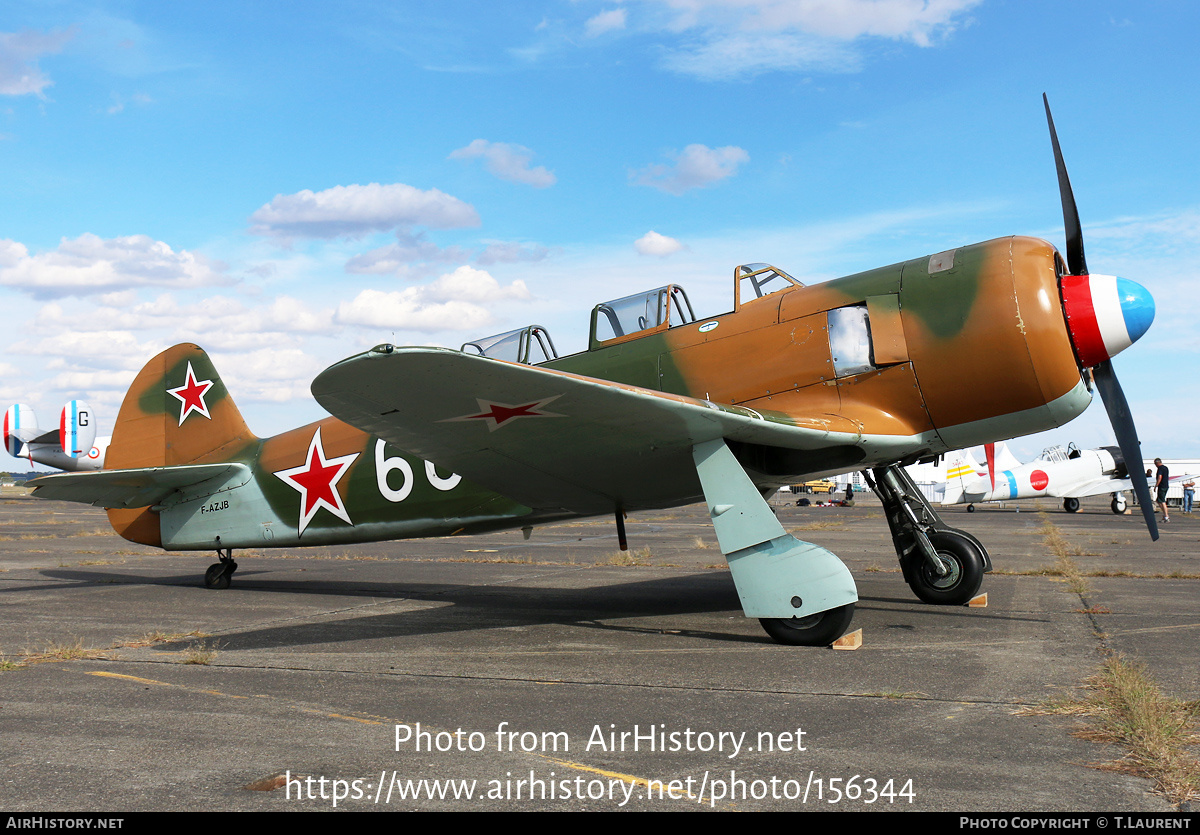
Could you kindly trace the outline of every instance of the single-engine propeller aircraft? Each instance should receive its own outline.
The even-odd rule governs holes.
[[[521,528],[567,518],[614,513],[623,547],[625,512],[706,502],[746,615],[758,618],[776,641],[802,645],[827,645],[849,627],[858,593],[848,568],[830,551],[787,534],[763,498],[781,485],[863,469],[883,504],[906,582],[927,603],[963,604],[976,594],[991,560],[978,539],[944,524],[901,467],[944,452],[1057,427],[1082,413],[1098,386],[1127,460],[1140,460],[1135,428],[1109,359],[1141,336],[1154,316],[1151,296],[1134,282],[1087,274],[1081,228],[1047,105],[1067,232],[1067,260],[1047,241],[1015,236],[962,247],[807,287],[776,267],[756,263],[735,268],[732,312],[698,319],[681,287],[670,285],[595,306],[587,351],[559,358],[544,328],[533,326],[450,349],[382,345],[333,365],[314,380],[311,392],[334,417],[263,441],[250,433],[206,354],[194,345],[175,346],[152,360],[137,377],[120,410],[104,472],[50,475],[35,481],[36,495],[102,505],[122,537],[172,550],[217,550],[220,559],[205,575],[209,588],[229,586],[235,548],[328,544]],[[1151,506],[1144,476],[1134,484]]]
[[[967,449],[948,456],[946,488],[941,505],[966,504],[969,512],[978,503],[1045,497],[1062,498],[1064,510],[1071,513],[1079,511],[1081,498],[1109,493],[1112,497],[1110,507],[1114,514],[1124,514],[1128,505],[1123,492],[1131,489],[1132,481],[1120,448],[1111,446],[1081,450],[1070,444],[1065,450],[1061,445],[1048,448],[1035,460],[1022,465],[1013,458],[1011,463],[1002,463],[998,454],[989,453],[987,465],[981,469]],[[1195,476],[1182,475],[1170,478],[1172,483],[1185,481]],[[1134,469],[1142,467],[1140,459]]]
[[[4,448],[10,455],[48,466],[72,472],[102,469],[106,449],[111,439],[107,437],[96,438],[95,414],[83,400],[71,400],[61,409],[58,427],[50,430],[39,429],[34,411],[26,404],[14,404],[5,412],[3,420],[3,434]]]

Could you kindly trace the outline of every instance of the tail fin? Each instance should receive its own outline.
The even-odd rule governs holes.
[[[26,404],[14,404],[5,412],[3,420],[3,437],[5,449],[12,457],[21,457],[25,455],[25,444],[38,436],[40,431],[33,410]]]
[[[168,349],[150,360],[134,380],[121,406],[106,457],[106,469],[122,469],[227,461],[257,439],[249,430],[207,354],[195,344],[181,344]]]
[[[86,402],[79,400],[71,400],[61,410],[59,424],[59,443],[63,453],[72,458],[84,457],[92,450],[96,436],[96,424],[93,418],[94,414]]]
[[[946,478],[947,482],[965,479],[971,480],[978,476],[979,467],[969,450],[964,449],[947,454],[946,461]]]
[[[134,380],[123,401],[105,458],[105,470],[172,466],[199,463],[225,462],[237,456],[258,440],[249,430],[207,354],[195,344],[180,344],[168,349],[150,360]],[[109,522],[126,539],[153,545],[161,545],[157,514],[147,509],[108,509]]]

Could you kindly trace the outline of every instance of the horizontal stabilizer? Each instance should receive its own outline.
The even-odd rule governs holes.
[[[241,463],[227,463],[53,474],[32,480],[28,483],[38,498],[78,502],[105,508],[138,508],[159,504],[173,493],[211,481],[214,493],[234,474],[241,472],[247,480],[250,476],[250,468]]]

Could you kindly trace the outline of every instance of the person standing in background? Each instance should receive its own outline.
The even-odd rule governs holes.
[[[1155,482],[1155,486],[1157,493],[1157,502],[1163,515],[1162,523],[1170,523],[1169,514],[1167,504],[1167,493],[1169,489],[1169,470],[1163,463],[1161,458],[1157,458],[1153,460],[1156,467]]]

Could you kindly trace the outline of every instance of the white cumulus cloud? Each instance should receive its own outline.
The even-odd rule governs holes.
[[[346,272],[358,274],[393,274],[400,275],[408,272],[411,265],[418,264],[460,262],[468,258],[468,252],[460,247],[454,246],[443,248],[428,240],[423,233],[415,234],[400,229],[396,234],[397,242],[352,257],[345,265]]]
[[[541,166],[534,168],[529,167],[534,154],[531,150],[520,145],[476,139],[466,146],[454,151],[449,155],[448,159],[466,159],[481,158],[489,172],[503,180],[544,188],[551,186],[556,182],[556,177],[552,172]]]
[[[634,180],[635,184],[650,186],[678,196],[691,189],[706,186],[735,174],[740,166],[749,160],[749,154],[741,147],[729,146],[713,149],[701,144],[691,144],[675,157],[675,165],[655,164],[646,167],[635,173]]]
[[[362,291],[352,300],[339,305],[335,318],[338,323],[401,330],[414,330],[426,332],[475,329],[489,324],[494,317],[484,305],[500,301],[530,299],[531,295],[523,282],[518,280],[507,286],[501,286],[489,273],[465,265],[427,285],[389,292],[370,289]]]
[[[831,38],[849,40],[864,36],[875,36],[908,41],[924,46],[940,33],[954,29],[958,15],[979,4],[980,0],[815,0],[659,0],[677,13],[670,27],[677,30],[692,28],[721,26],[752,31],[798,31]]]
[[[259,306],[249,306],[237,298],[218,296],[182,301],[167,293],[141,304],[125,298],[126,294],[112,294],[101,299],[101,306],[81,309],[77,306],[69,309],[56,302],[44,305],[33,321],[40,331],[57,334],[63,333],[106,332],[117,327],[128,333],[149,332],[157,334],[160,340],[191,341],[220,350],[247,350],[296,344],[302,337],[327,333],[333,328],[332,309],[314,309],[290,296],[277,296]],[[144,350],[131,354],[140,361],[151,353]],[[60,353],[69,357],[75,351],[64,347]],[[55,338],[44,343],[49,347],[56,345]]]
[[[856,71],[862,62],[860,41],[872,38],[907,42],[928,48],[970,21],[966,14],[982,0],[766,0],[647,0],[646,6],[657,6],[667,14],[644,16],[643,30],[654,28],[663,39],[665,67],[673,71],[712,80],[751,76],[770,71]]]
[[[44,98],[44,89],[54,83],[40,70],[37,61],[42,55],[58,53],[73,34],[71,30],[43,33],[31,31],[0,33],[0,95],[22,95],[31,94]]]
[[[599,13],[587,21],[585,25],[585,32],[588,37],[596,37],[610,31],[624,29],[626,25],[626,10],[621,8],[611,10]]]
[[[634,242],[634,246],[637,252],[641,255],[664,257],[679,251],[683,249],[683,245],[677,240],[651,230]]]
[[[471,205],[436,189],[422,190],[402,183],[386,184],[373,183],[365,185],[336,186],[317,193],[307,189],[290,195],[279,195],[251,215],[251,233],[268,236],[330,239],[340,237],[360,237],[367,234],[417,226],[440,229],[448,229],[479,226],[480,222],[477,212]]]
[[[141,235],[103,239],[90,232],[72,240],[63,239],[56,250],[30,255],[25,245],[9,240],[0,240],[0,283],[27,292],[36,297],[48,297],[102,293],[142,286],[163,286],[177,288],[232,284],[224,265],[210,261],[200,254],[184,250],[174,251],[166,243]]]
[[[484,266],[499,263],[535,262],[543,260],[551,254],[548,248],[537,245],[527,245],[511,242],[492,241],[486,243],[484,250],[475,258],[476,262]]]

